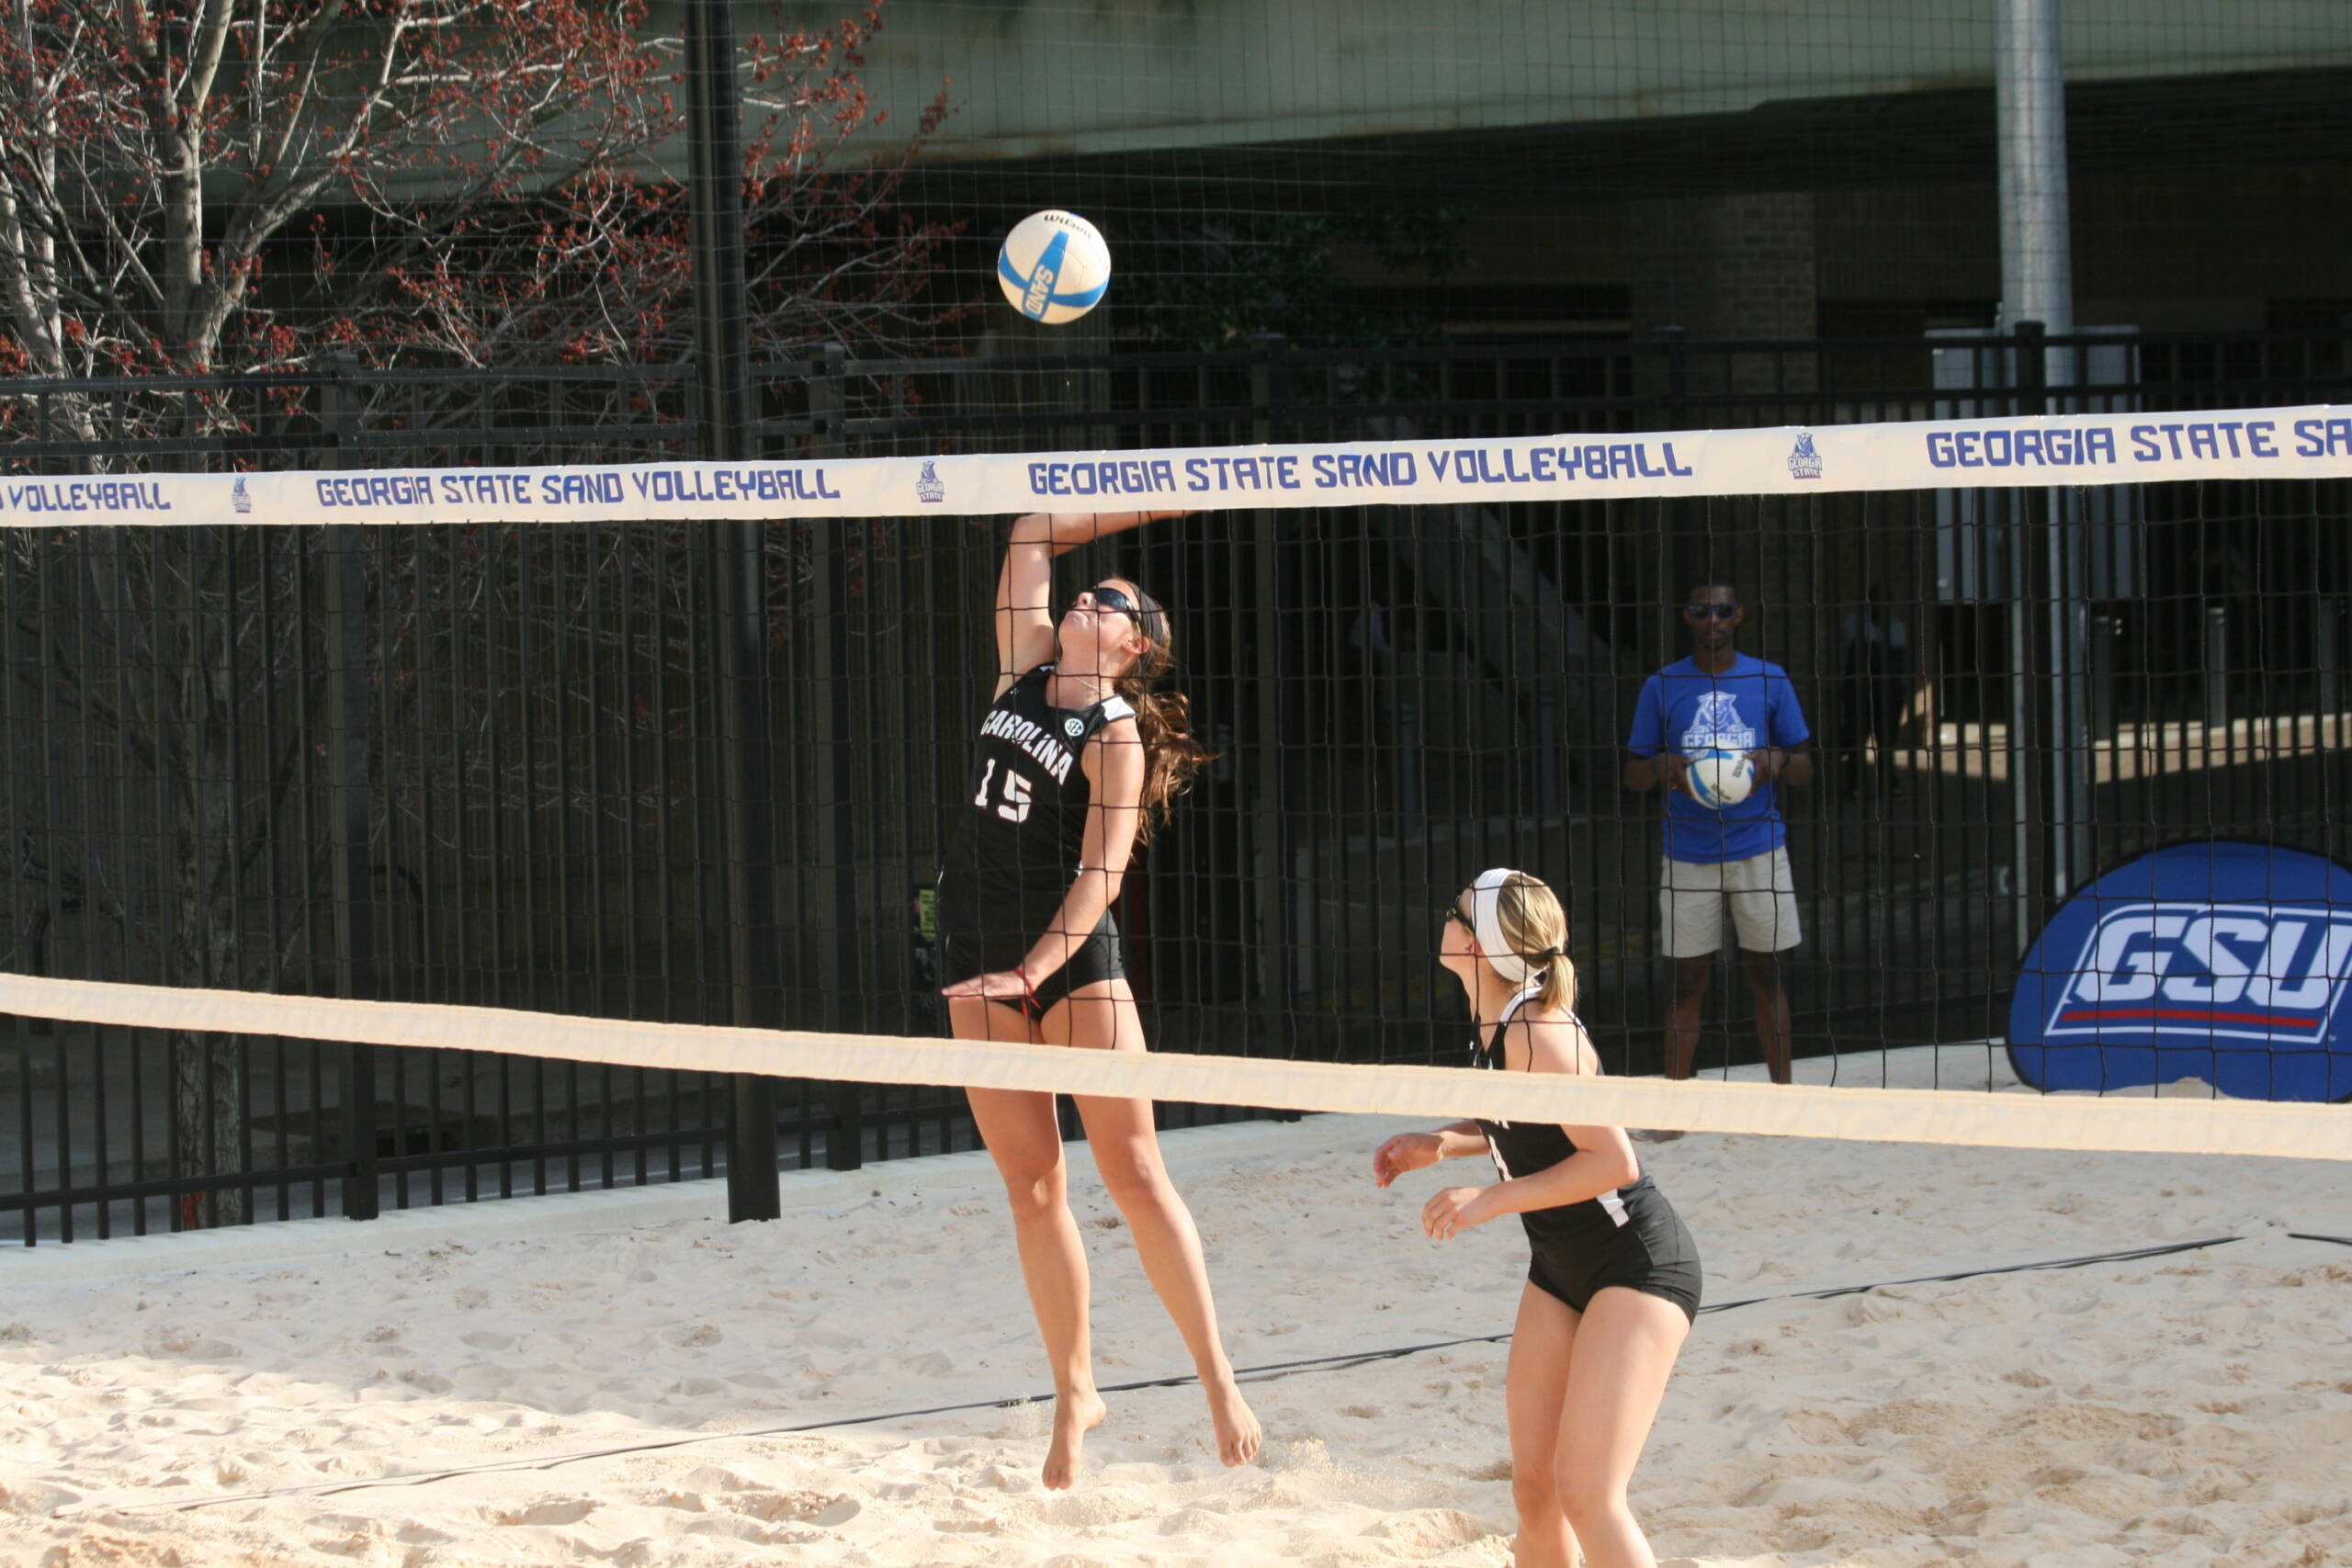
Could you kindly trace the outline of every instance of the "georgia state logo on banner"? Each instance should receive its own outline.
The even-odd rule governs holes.
[[[2011,1006],[2008,1054],[2020,1080],[2034,1089],[2122,1089],[2196,1077],[2235,1098],[2280,1101],[2340,1100],[2352,1095],[2352,871],[2312,854],[2247,843],[2219,841],[2171,846],[2112,870],[2066,901],[2026,954]]]

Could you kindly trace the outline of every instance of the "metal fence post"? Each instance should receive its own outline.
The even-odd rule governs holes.
[[[2119,617],[2109,614],[2092,616],[2089,623],[2088,662],[2089,694],[2088,714],[2089,733],[2091,739],[2112,741],[2118,733],[2116,681],[2120,625]]]
[[[855,739],[851,689],[847,519],[813,522],[811,678],[824,730],[812,762],[817,843],[828,846],[831,856],[820,863],[809,908],[819,923],[817,971],[823,992],[820,1026],[838,1032],[852,1028],[856,983],[859,923],[854,820]],[[827,344],[808,395],[813,427],[812,456],[836,457],[845,453],[846,352],[841,344]],[[864,1086],[847,1083],[834,1086],[826,1147],[827,1167],[837,1171],[862,1168]]]
[[[2320,732],[2314,739],[2318,745],[2332,745],[2342,722],[2339,642],[2343,604],[2336,596],[2322,593],[2316,599],[2314,659]]]
[[[2052,609],[2049,551],[2035,547],[2044,542],[2041,526],[2049,523],[2048,491],[2018,489],[2012,498],[2008,528],[2010,704],[2007,759],[2011,794],[2017,951],[2022,953],[2047,919],[2053,877],[2044,748],[2050,741],[2055,694],[2046,680],[2041,627]],[[2014,327],[2015,412],[2022,417],[2045,412],[2045,333],[2041,321],[2023,321]]]
[[[730,1021],[740,1028],[775,1025],[775,841],[762,524],[745,520],[708,525],[716,614],[712,626],[723,690],[717,695],[725,778]],[[705,457],[733,462],[753,456],[748,299],[744,278],[736,45],[731,0],[688,0],[684,16],[696,321]],[[779,1216],[776,1080],[761,1074],[737,1074],[730,1084],[728,1137],[729,1219],[731,1224]]]
[[[2228,650],[2228,610],[2225,603],[2217,601],[2207,604],[2204,614],[2203,642],[2204,721],[2208,730],[2208,745],[2212,742],[2212,731],[2223,728],[2230,723]]]
[[[2052,909],[2092,875],[2094,812],[2090,760],[2090,641],[2087,552],[2079,496],[2062,488],[2041,491],[2045,530],[2037,553],[2044,562],[2046,601],[2042,611],[2045,722],[2039,736],[2044,750],[2048,893]],[[2039,412],[2069,412],[2072,407],[2063,384],[2055,396],[2042,397]],[[2064,372],[2075,361],[2071,352],[2051,352],[2045,361]]]
[[[1252,874],[1261,963],[1261,997],[1275,1024],[1270,1048],[1283,1058],[1296,1055],[1295,965],[1289,900],[1314,897],[1312,886],[1294,887],[1289,874],[1292,863],[1284,845],[1283,742],[1278,513],[1262,509],[1255,513],[1252,545],[1254,570],[1255,721],[1259,756],[1267,773],[1258,793],[1253,827]],[[1288,400],[1281,335],[1269,333],[1252,336],[1253,438],[1262,445],[1280,440],[1285,433],[1282,406]]]
[[[337,994],[350,998],[375,999],[379,994],[367,790],[369,772],[368,650],[365,580],[355,525],[325,528],[328,638],[332,863]],[[343,1212],[351,1220],[372,1220],[380,1213],[374,1046],[354,1042],[344,1048],[341,1120],[344,1145]],[[334,467],[355,467],[358,455],[359,429],[354,386],[357,366],[350,356],[336,355],[321,385],[322,409],[331,433]]]

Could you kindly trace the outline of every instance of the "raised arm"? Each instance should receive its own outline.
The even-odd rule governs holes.
[[[1180,510],[1120,513],[1027,514],[1015,520],[1000,576],[995,603],[995,629],[1001,672],[996,694],[1001,696],[1018,676],[1053,658],[1056,643],[1051,601],[1051,561],[1057,557],[1099,538],[1151,522],[1185,514]]]

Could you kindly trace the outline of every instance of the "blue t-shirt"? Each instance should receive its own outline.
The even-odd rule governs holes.
[[[1736,653],[1730,670],[1719,675],[1706,674],[1690,657],[1666,667],[1645,681],[1637,705],[1627,750],[1645,759],[1668,750],[1690,756],[1712,749],[1746,752],[1767,747],[1793,748],[1811,737],[1792,684],[1781,666]],[[1669,859],[1701,864],[1745,860],[1774,851],[1785,843],[1786,827],[1778,808],[1778,784],[1758,783],[1745,802],[1716,812],[1679,791],[1667,792],[1665,852]]]

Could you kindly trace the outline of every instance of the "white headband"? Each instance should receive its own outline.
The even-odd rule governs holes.
[[[1556,948],[1537,956],[1533,963],[1515,951],[1505,936],[1499,917],[1499,905],[1502,890],[1511,877],[1519,874],[1511,868],[1498,867],[1483,872],[1473,885],[1473,924],[1482,954],[1504,980],[1524,986],[1536,976],[1540,965],[1557,954]]]

